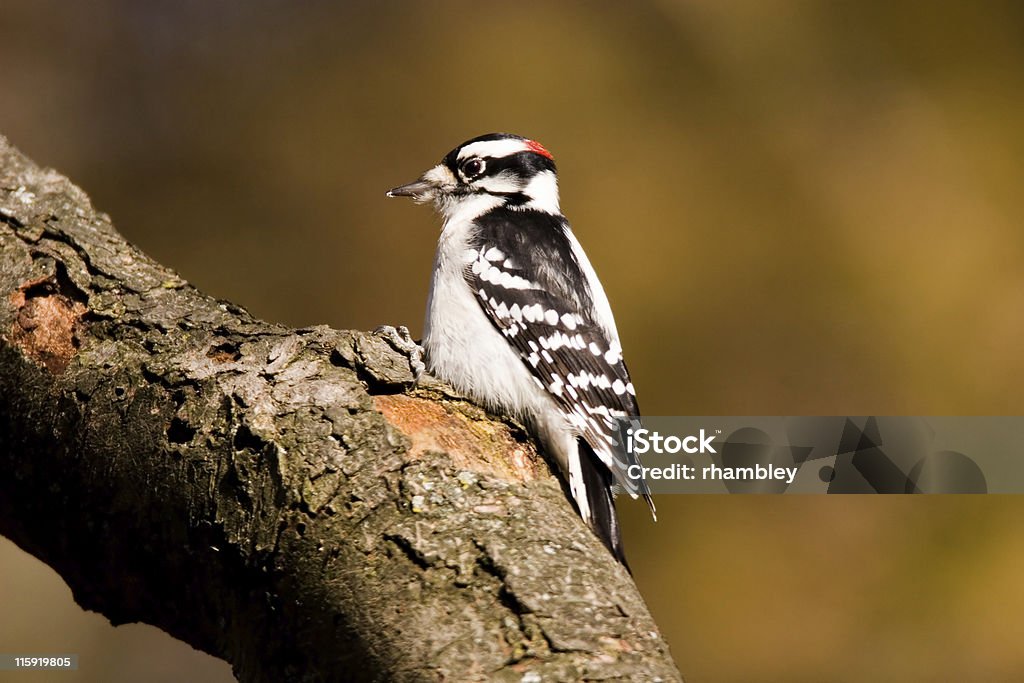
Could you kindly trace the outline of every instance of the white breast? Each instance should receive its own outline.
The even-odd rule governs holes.
[[[439,240],[427,306],[423,343],[430,371],[460,392],[493,410],[507,414],[526,422],[535,429],[549,451],[566,469],[568,452],[576,448],[571,428],[562,416],[554,401],[536,382],[516,351],[488,319],[477,300],[478,293],[471,290],[463,273],[479,255],[467,245],[473,228],[472,221],[453,216],[446,221]]]

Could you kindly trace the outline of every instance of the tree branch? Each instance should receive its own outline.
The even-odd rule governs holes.
[[[522,434],[448,392],[439,382],[413,389],[408,362],[383,336],[318,327],[295,330],[256,320],[236,305],[207,297],[124,241],[82,191],[52,170],[40,169],[0,138],[0,512],[0,532],[59,572],[82,607],[103,613],[113,624],[144,621],[231,663],[241,681],[324,680],[679,680],[679,674],[633,582],[573,512],[557,482]]]

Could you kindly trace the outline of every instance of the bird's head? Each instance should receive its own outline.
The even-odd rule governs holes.
[[[471,204],[487,208],[506,206],[513,208],[537,210],[555,214],[560,213],[556,169],[552,155],[539,143],[520,136],[503,133],[495,133],[477,137],[463,143],[448,153],[440,163],[427,171],[417,181],[394,188],[387,193],[388,197],[408,196],[420,203],[431,201],[445,217],[450,217],[464,207]]]

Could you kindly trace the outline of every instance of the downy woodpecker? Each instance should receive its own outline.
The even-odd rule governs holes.
[[[388,197],[409,196],[419,203],[432,202],[443,218],[427,305],[423,344],[430,372],[490,409],[521,419],[559,468],[579,513],[621,563],[626,564],[613,499],[613,484],[618,483],[635,497],[642,493],[655,512],[646,484],[627,481],[620,474],[637,459],[620,443],[616,418],[640,415],[608,299],[588,259],[561,212],[555,164],[551,154],[538,142],[511,134],[487,134],[462,143],[416,181],[388,191]]]

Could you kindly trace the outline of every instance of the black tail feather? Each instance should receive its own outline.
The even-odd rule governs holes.
[[[581,468],[591,512],[591,527],[617,560],[631,573],[630,569],[625,557],[620,528],[612,495],[613,475],[609,468],[603,463],[585,440],[581,438],[579,442]]]

